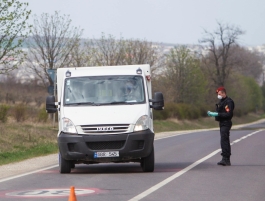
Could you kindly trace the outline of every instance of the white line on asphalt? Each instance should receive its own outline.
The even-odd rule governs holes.
[[[217,150],[213,152],[201,159],[195,162],[187,167],[183,169],[171,176],[166,179],[155,185],[138,195],[129,200],[130,201],[138,201],[152,193],[157,190],[164,186],[175,179],[187,172],[198,165],[217,154],[217,153],[221,151],[221,149],[217,149]],[[253,135],[263,130],[259,130],[249,134]],[[240,140],[247,138],[244,136],[245,137],[241,137]],[[238,140],[235,140],[235,141],[230,144],[232,144]]]
[[[18,178],[32,174],[43,171],[57,167],[58,167],[58,165],[54,165],[52,166],[51,166],[44,168],[33,171],[26,173],[10,177],[3,179],[0,180],[0,183],[3,182],[14,179]]]
[[[55,165],[51,166],[44,168],[36,170],[26,173],[20,174],[15,176],[7,177],[9,178],[0,179],[0,183],[3,182],[18,178],[32,174],[46,170],[54,168],[60,166],[58,165]],[[197,131],[192,132],[194,131],[191,132],[183,133],[178,134],[165,137],[155,139],[155,140],[166,139],[164,138],[174,137],[179,135],[190,134],[195,132]]]
[[[157,140],[159,140],[168,138],[175,137],[180,135],[184,135],[189,134],[196,133],[196,131],[193,132],[192,130],[191,132],[183,133],[174,134],[169,136],[158,138],[154,139]]]
[[[0,179],[0,183],[3,182],[18,178],[32,174],[46,170],[54,168],[60,166],[58,165],[54,165],[52,166],[51,166],[44,168],[33,171],[27,173],[21,174],[14,176],[2,179]],[[188,133],[183,133],[179,134],[166,137],[156,139],[154,140],[166,139],[164,138],[174,137],[180,135],[182,135],[194,133],[195,132],[186,132]],[[248,136],[250,136],[257,133],[258,132],[262,131],[260,130],[255,132],[254,132],[247,135]],[[235,140],[235,141],[231,143],[231,145],[235,143],[239,140],[239,141],[243,139],[241,138],[237,140]],[[187,168],[191,166],[191,165],[187,167]],[[195,167],[197,165],[193,166]],[[184,170],[183,168],[182,172]],[[195,161],[194,165],[195,163],[196,163]],[[133,201],[132,199],[131,201]]]
[[[203,129],[199,129],[201,130],[194,130],[186,132],[184,131],[180,133],[173,134],[168,136],[155,138],[155,140],[159,140],[169,138],[178,136],[182,135],[191,134],[202,132],[215,131],[218,129],[207,129],[209,130]]]
[[[242,140],[240,139],[236,140],[232,143],[236,143]]]
[[[248,134],[247,136],[250,137],[248,136],[252,136],[252,134]]]

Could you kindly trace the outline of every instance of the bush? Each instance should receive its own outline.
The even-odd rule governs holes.
[[[47,122],[48,117],[48,113],[47,113],[45,108],[41,108],[38,113],[38,121],[41,122]]]
[[[165,118],[163,119],[172,118],[174,117],[175,105],[174,103],[166,103],[165,105],[165,109],[162,111],[156,111],[154,112],[160,113],[161,113],[161,115]]]
[[[153,119],[156,120],[165,120],[169,118],[169,115],[167,110],[160,111],[154,110],[153,111]]]
[[[262,90],[253,78],[246,77],[241,75],[233,75],[233,80],[229,80],[228,84],[227,84],[226,88],[228,88],[228,96],[229,96],[234,100],[235,104],[235,106],[234,115],[239,117],[247,114],[250,112],[256,112],[257,109],[261,109],[262,107],[262,103],[263,99],[262,94]]]
[[[26,112],[26,106],[22,104],[17,104],[19,105],[14,106],[14,116],[17,122],[23,121],[25,120]]]
[[[9,106],[5,105],[0,105],[0,121],[4,123],[7,121],[7,116],[8,110],[11,108]]]
[[[209,105],[205,105],[207,104],[199,106],[198,110],[199,110],[200,117],[208,117],[207,112],[208,110],[209,112]]]
[[[170,118],[177,118],[181,120],[186,119],[196,119],[202,117],[200,116],[205,116],[206,112],[206,111],[203,107],[197,106],[192,105],[183,103],[166,103],[165,105],[165,109],[162,111],[155,111],[154,109],[154,119],[157,120],[164,120]]]

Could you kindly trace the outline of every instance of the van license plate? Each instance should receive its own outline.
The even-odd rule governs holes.
[[[98,158],[109,157],[119,157],[119,151],[112,151],[108,152],[95,152],[94,154],[94,158]]]

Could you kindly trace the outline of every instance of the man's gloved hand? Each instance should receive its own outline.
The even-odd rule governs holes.
[[[218,113],[216,112],[211,112],[209,111],[207,112],[208,116],[213,117],[219,116],[218,115]]]

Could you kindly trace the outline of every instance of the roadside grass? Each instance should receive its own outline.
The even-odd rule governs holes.
[[[35,157],[42,156],[58,152],[57,141],[57,135],[58,129],[53,127],[52,123],[40,123],[28,122],[18,123],[9,119],[7,123],[0,123],[0,165],[16,162]],[[214,118],[208,117],[206,118],[202,118],[195,120],[182,120],[180,121],[176,119],[160,120],[155,120],[154,125],[155,133],[159,135],[159,132],[168,131],[187,130],[198,129],[202,129],[213,128],[218,127],[218,122],[215,121]],[[234,116],[233,121],[233,125],[240,124],[249,123],[260,119],[265,118],[265,114],[255,114],[253,113],[239,118]]]
[[[24,149],[26,148],[21,147],[21,150],[17,149],[16,151],[6,152],[0,152],[0,165],[8,164],[9,163],[16,162],[31,158],[35,157],[42,156],[58,152],[58,148],[56,143],[45,143],[47,144],[42,144],[38,145],[28,148]]]
[[[186,130],[202,129],[215,128],[219,126],[218,122],[213,118],[211,117],[204,117],[206,118],[201,118],[194,120],[182,120],[180,121],[176,119],[160,120],[154,120],[154,127],[155,133],[159,134],[159,132],[169,131]],[[260,119],[265,118],[265,114],[257,113],[250,113],[250,114],[240,117],[233,117],[233,121],[232,119],[233,125],[235,125],[249,123],[256,121]]]
[[[44,123],[36,123],[26,122],[22,123],[12,122],[6,123],[0,123],[0,165],[23,160],[34,157],[41,156],[49,154],[58,152],[57,141],[57,134],[58,130],[53,128],[51,124],[47,123],[43,124]]]

